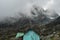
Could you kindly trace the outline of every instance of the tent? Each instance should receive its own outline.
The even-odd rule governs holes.
[[[23,40],[40,40],[40,36],[36,33],[33,31],[32,30],[28,31],[23,37]]]
[[[20,32],[18,34],[17,32],[16,39],[23,36],[25,34]]]

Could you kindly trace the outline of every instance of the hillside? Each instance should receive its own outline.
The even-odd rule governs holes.
[[[60,26],[59,28],[60,24],[60,20],[59,22],[60,18],[60,16],[59,18],[57,14],[56,19],[52,19],[46,16],[44,13],[48,12],[46,11],[42,10],[44,9],[37,10],[39,9],[35,7],[34,10],[37,12],[35,13],[32,9],[31,13],[33,16],[33,18],[27,17],[25,16],[18,19],[14,22],[11,20],[15,20],[15,18],[12,18],[9,22],[8,20],[3,22],[0,22],[0,40],[15,40],[16,33],[19,32],[24,32],[25,33],[29,30],[27,29],[32,29],[37,32],[40,36],[43,36],[43,39],[45,36],[47,38],[51,36],[51,35],[55,36],[54,32],[55,33],[56,32],[60,33],[60,28],[59,30]],[[55,13],[55,12],[54,11],[54,13]],[[36,17],[36,15],[37,15],[37,16]],[[57,17],[58,17],[58,18],[57,19]],[[40,33],[41,34],[39,34],[39,33]],[[56,34],[57,36],[57,33]],[[42,38],[41,38],[41,39],[42,39]]]

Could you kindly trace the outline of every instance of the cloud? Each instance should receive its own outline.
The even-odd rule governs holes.
[[[0,20],[4,19],[6,17],[16,17],[16,15],[20,15],[17,13],[22,12],[24,15],[32,17],[32,14],[29,12],[33,9],[33,5],[36,5],[40,7],[49,8],[54,10],[57,11],[58,14],[60,14],[60,10],[59,7],[60,9],[59,3],[60,5],[60,1],[58,0],[0,0]]]
[[[54,4],[54,0],[50,0],[46,3],[47,4],[43,6],[44,10],[46,10],[52,8],[52,7]]]

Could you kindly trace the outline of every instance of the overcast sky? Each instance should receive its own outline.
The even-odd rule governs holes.
[[[41,7],[41,5],[45,6],[48,2],[49,1],[51,0],[0,0],[0,20],[1,20],[6,17],[14,16],[18,14],[18,12],[19,12],[25,9],[27,5],[30,5],[33,3],[37,4],[35,5],[40,5]],[[58,12],[59,14],[60,12],[60,0],[54,0],[54,4],[53,4],[52,8]],[[28,7],[29,7],[30,6],[28,6]]]

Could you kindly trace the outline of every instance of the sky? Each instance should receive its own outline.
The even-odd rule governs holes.
[[[54,9],[60,16],[60,0],[0,0],[0,20],[2,20],[7,17],[16,17],[14,16],[18,15],[19,12],[27,12],[27,15],[30,15],[32,14],[29,14],[30,8],[31,8],[33,4],[40,6],[42,6],[46,11],[46,8],[49,8]]]

